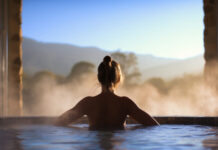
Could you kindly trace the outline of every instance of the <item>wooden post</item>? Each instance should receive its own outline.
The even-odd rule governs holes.
[[[7,87],[8,83],[8,60],[7,62],[8,57],[7,36],[8,26],[7,22],[8,23],[7,19],[8,19],[7,1],[5,0],[0,0],[0,116],[6,116],[8,111],[7,109],[8,107],[8,85]]]
[[[204,57],[206,61],[205,66],[205,70],[204,70],[206,82],[207,82],[209,86],[210,86],[216,90],[218,89],[218,83],[217,79],[218,75],[218,49],[217,44],[218,40],[217,36],[218,32],[217,33],[218,25],[218,1],[216,0],[204,0],[204,15],[205,13],[204,19],[204,23],[205,27],[204,32],[204,44],[205,50]]]
[[[22,44],[21,21],[22,1],[23,0],[8,0],[8,51],[8,115],[11,116],[17,116],[22,115],[22,109],[23,105],[22,96],[22,48]]]

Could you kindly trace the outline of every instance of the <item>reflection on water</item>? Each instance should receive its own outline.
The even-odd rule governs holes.
[[[115,139],[114,133],[112,132],[97,132],[96,137],[96,138],[98,141],[99,147],[100,149],[109,150],[113,149],[121,144],[123,140],[121,139]]]
[[[97,150],[110,150],[114,149],[119,150],[130,150],[135,149],[139,150],[144,149],[212,149],[218,149],[218,127],[213,127],[194,125],[164,125],[152,127],[144,127],[133,125],[128,125],[126,130],[106,131],[88,131],[88,125],[84,124],[74,126],[70,127],[62,127],[39,125],[22,127],[18,127],[15,129],[0,129],[0,149],[10,149],[16,147],[16,149],[31,150],[82,150],[90,149]]]
[[[18,132],[16,130],[12,129],[8,129],[4,128],[5,129],[0,129],[0,150],[22,150],[21,142],[20,141],[18,137]]]
[[[214,128],[213,128],[209,130],[209,131],[212,136],[202,141],[202,142],[204,146],[205,147],[213,149],[218,149],[218,127]]]

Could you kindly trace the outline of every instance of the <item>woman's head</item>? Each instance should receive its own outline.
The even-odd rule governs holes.
[[[110,56],[105,56],[103,60],[100,64],[98,68],[98,79],[102,86],[103,86],[107,88],[111,88],[116,87],[121,80],[122,79],[122,75],[121,71],[120,66],[116,61],[112,60]]]

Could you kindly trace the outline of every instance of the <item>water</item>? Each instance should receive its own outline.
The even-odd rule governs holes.
[[[218,149],[218,127],[212,127],[196,125],[165,125],[150,127],[143,127],[136,125],[127,125],[127,130],[107,131],[88,131],[88,124],[81,124],[68,127],[61,127],[41,125],[25,126],[17,127],[12,129],[6,128],[0,128],[0,150],[8,149],[31,150],[87,150],[111,150],[109,149],[118,150],[130,150],[159,149],[163,150],[165,149],[169,150],[180,149],[178,150],[189,149],[193,150],[210,149]]]

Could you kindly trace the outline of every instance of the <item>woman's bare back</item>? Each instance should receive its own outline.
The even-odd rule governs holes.
[[[85,115],[87,115],[89,122],[90,129],[109,129],[124,128],[126,118],[127,114],[140,123],[146,126],[154,125],[158,125],[158,122],[148,114],[139,108],[132,100],[127,97],[120,97],[114,94],[115,89],[122,79],[122,75],[120,65],[116,61],[112,60],[110,56],[105,56],[103,60],[98,67],[98,80],[101,85],[102,91],[99,95],[92,97],[87,97],[80,101],[76,106],[71,109],[67,111],[58,118],[57,123],[59,125],[66,125]]]
[[[136,105],[133,101],[126,97],[120,97],[110,92],[106,92],[93,97],[87,97],[80,101],[76,106],[59,117],[58,122],[59,124],[64,125],[68,124],[73,121],[84,115],[87,115],[89,122],[90,129],[118,129],[116,128],[122,129],[124,128],[125,122],[127,115],[129,115],[134,119],[140,123],[147,126],[152,125],[157,125],[158,123],[149,115],[136,106]]]
[[[87,111],[87,115],[89,120],[90,128],[109,128],[111,127],[122,128],[124,127],[125,119],[126,121],[127,111],[125,105],[125,99],[126,98],[117,96],[114,94],[107,93],[103,93],[93,97],[87,98],[87,105],[88,103]]]

